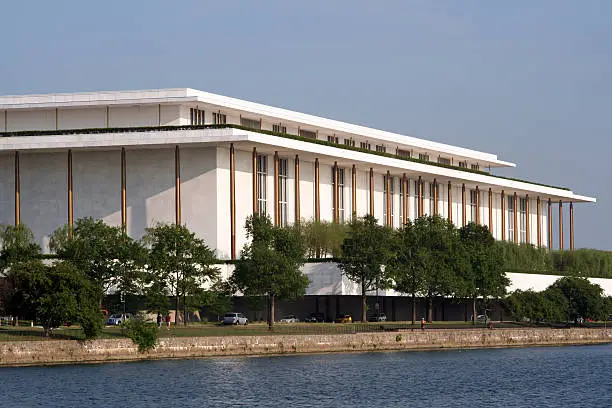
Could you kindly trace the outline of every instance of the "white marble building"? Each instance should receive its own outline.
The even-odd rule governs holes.
[[[515,167],[495,155],[189,89],[166,89],[139,91],[6,96],[0,99],[0,223],[24,223],[30,227],[45,251],[53,229],[89,215],[126,228],[127,233],[137,238],[156,222],[181,222],[204,238],[222,260],[236,257],[245,242],[244,220],[255,211],[266,211],[278,224],[293,223],[297,218],[344,221],[353,216],[371,213],[382,222],[399,228],[403,218],[435,213],[450,218],[459,226],[472,221],[488,226],[496,238],[546,247],[563,242],[561,222],[558,236],[552,236],[552,210],[570,214],[570,245],[573,249],[573,204],[596,201],[566,189],[494,176],[495,167]]]

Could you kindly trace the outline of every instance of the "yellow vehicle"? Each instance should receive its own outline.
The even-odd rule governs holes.
[[[352,316],[349,314],[337,314],[336,318],[335,319],[335,323],[352,323]]]

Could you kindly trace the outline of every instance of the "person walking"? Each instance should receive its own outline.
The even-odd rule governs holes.
[[[168,331],[169,329],[170,331],[170,327],[171,317],[169,311],[165,318],[166,323]]]
[[[161,313],[158,313],[157,318],[157,322],[158,328],[161,328],[162,324],[162,317]]]
[[[421,330],[425,330],[425,328],[426,322],[424,316],[421,320]]]

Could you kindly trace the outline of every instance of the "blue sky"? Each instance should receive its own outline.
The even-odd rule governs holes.
[[[598,203],[575,206],[576,246],[612,249],[610,213],[612,209],[612,184],[610,180],[612,65],[612,3],[605,0],[575,1],[346,1],[255,1],[251,2],[189,1],[40,1],[8,2],[2,6],[0,74],[0,94],[180,87],[190,87],[498,154],[501,159],[517,163],[518,167],[496,173],[571,188],[578,193],[598,197]],[[566,247],[570,235],[566,225]]]

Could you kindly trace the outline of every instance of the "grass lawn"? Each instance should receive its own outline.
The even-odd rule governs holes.
[[[420,329],[420,322],[413,325],[409,322],[354,323],[341,324],[325,323],[276,323],[272,331],[268,330],[267,324],[258,322],[243,326],[225,326],[212,323],[192,323],[186,326],[181,325],[173,326],[168,330],[165,326],[159,329],[159,338],[184,337],[277,335],[282,334],[345,334],[361,332],[375,332]],[[52,335],[47,338],[43,337],[43,330],[39,327],[23,327],[1,326],[0,331],[0,341],[50,340],[83,340],[82,330],[78,326],[62,327],[53,330]],[[432,322],[426,325],[426,330],[447,329],[459,329],[486,328],[485,323],[477,322],[474,326],[469,322],[458,321],[454,322]],[[100,338],[105,339],[122,338],[121,327],[106,326]],[[510,322],[496,323],[494,328],[507,328],[534,327],[525,324]],[[606,323],[589,324],[589,327],[604,327]]]

